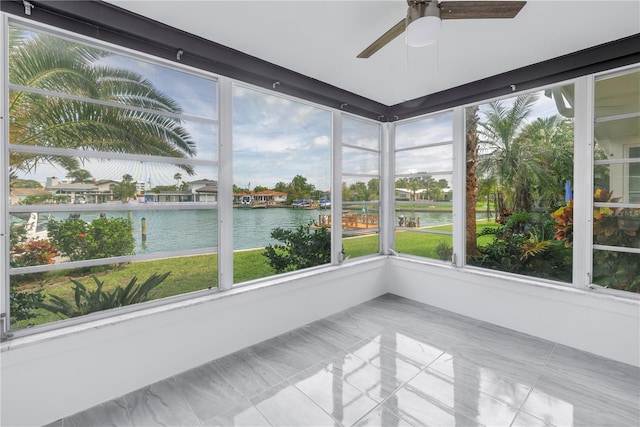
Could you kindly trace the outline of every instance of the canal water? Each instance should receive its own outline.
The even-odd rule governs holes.
[[[128,218],[132,221],[135,241],[135,253],[140,254],[169,251],[179,249],[197,249],[217,246],[217,212],[193,210],[171,211],[162,210],[158,211],[108,212],[106,216]],[[270,236],[271,231],[277,227],[293,229],[301,225],[306,225],[313,221],[318,221],[319,214],[328,214],[329,210],[304,210],[284,208],[274,208],[270,209],[233,209],[234,250],[264,247],[275,242]],[[419,217],[421,227],[452,223],[452,212],[396,212],[396,217],[401,215]],[[88,222],[99,217],[99,213],[82,213],[81,219]],[[146,240],[142,240],[142,229],[143,217],[146,224]],[[52,214],[53,218],[60,219],[67,218],[69,214]]]

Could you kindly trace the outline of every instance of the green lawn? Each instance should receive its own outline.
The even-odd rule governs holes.
[[[135,262],[91,269],[54,271],[46,273],[37,273],[23,278],[19,289],[26,290],[42,289],[45,294],[56,295],[68,300],[73,300],[73,285],[70,278],[80,281],[90,289],[96,288],[91,276],[94,275],[105,282],[103,290],[110,291],[119,286],[126,286],[133,276],[137,276],[140,284],[154,273],[162,274],[170,270],[170,276],[153,291],[153,299],[189,293],[205,289],[217,287],[218,277],[217,254],[211,254]],[[406,231],[396,232],[396,247],[398,252],[438,259],[435,247],[442,242],[446,242],[451,248],[451,236]],[[270,276],[275,274],[266,257],[262,255],[263,249],[239,251],[234,253],[234,284]],[[353,258],[378,253],[378,234],[343,239],[343,246],[345,257]],[[27,321],[16,322],[11,327],[18,328],[52,322],[61,318],[45,310],[37,310],[38,316]],[[478,244],[485,244],[491,241],[492,236],[481,236]],[[451,231],[451,225],[431,228],[440,231]],[[478,231],[494,224],[478,222]]]

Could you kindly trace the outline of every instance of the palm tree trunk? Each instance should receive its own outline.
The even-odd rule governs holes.
[[[478,138],[477,127],[479,119],[478,114],[478,106],[466,108],[466,231],[466,257],[474,257],[480,254],[477,245],[476,216],[477,190],[477,176],[476,172],[478,160]]]

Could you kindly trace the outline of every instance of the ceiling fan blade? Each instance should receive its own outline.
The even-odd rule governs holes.
[[[379,50],[394,39],[405,31],[406,27],[406,18],[403,18],[399,23],[395,25],[376,40],[359,54],[358,53],[357,58],[368,58]]]
[[[514,18],[526,4],[526,1],[444,1],[440,3],[440,13],[441,19],[485,19]]]

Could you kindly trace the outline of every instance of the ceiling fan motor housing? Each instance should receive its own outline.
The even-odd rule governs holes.
[[[435,42],[439,37],[441,29],[440,10],[437,0],[422,2],[415,2],[410,4],[407,12],[406,33],[406,41],[409,46],[414,47],[421,47],[429,45]]]

